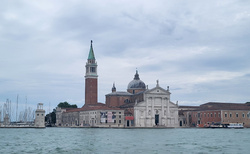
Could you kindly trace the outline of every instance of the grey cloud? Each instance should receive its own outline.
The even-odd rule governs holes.
[[[102,2],[96,3],[92,1],[74,1],[70,2],[52,1],[37,1],[33,2],[23,1],[18,2],[4,1],[0,7],[1,11],[0,16],[1,21],[0,28],[0,67],[1,71],[0,78],[2,88],[7,90],[2,90],[0,94],[0,102],[4,102],[6,98],[15,98],[17,93],[30,96],[32,102],[47,102],[51,101],[54,107],[59,101],[70,100],[82,104],[84,99],[84,67],[89,50],[90,40],[94,41],[94,49],[98,64],[100,78],[99,101],[104,103],[104,94],[109,93],[113,81],[121,81],[117,84],[121,90],[126,90],[126,85],[133,77],[136,66],[139,70],[140,77],[151,86],[155,86],[155,80],[160,78],[160,83],[165,87],[169,84],[172,88],[172,99],[180,102],[199,102],[217,100],[239,102],[243,102],[248,99],[249,58],[249,29],[250,19],[249,14],[250,6],[248,1],[212,1],[208,3],[193,1],[159,1],[127,2],[109,1],[109,5]],[[210,80],[206,82],[195,83],[190,79],[194,76],[204,76],[215,71],[230,72],[246,75],[241,77],[235,77],[229,80],[218,81]]]

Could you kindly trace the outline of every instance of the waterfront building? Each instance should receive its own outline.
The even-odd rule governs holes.
[[[111,93],[107,94],[106,97],[105,104],[99,103],[97,99],[98,93],[98,84],[97,65],[92,44],[92,40],[91,42],[89,54],[86,65],[85,84],[85,103],[82,108],[72,109],[68,109],[56,108],[56,126],[71,126],[94,127],[153,127],[157,126],[168,127],[178,127],[178,105],[170,101],[170,95],[169,88],[165,89],[159,86],[158,80],[156,87],[152,89],[148,89],[145,84],[140,78],[137,70],[132,81],[128,83],[127,91],[116,91],[115,83],[111,89]]]
[[[112,108],[114,109],[109,108],[104,105],[100,105],[96,106],[84,106],[83,108],[75,109],[65,109],[57,108],[57,116],[59,111],[60,112],[64,113],[61,115],[62,117],[60,122],[59,118],[57,122],[58,126],[62,126],[89,127],[123,127],[124,125],[124,112],[118,108]],[[65,110],[64,112],[61,110]]]
[[[191,127],[207,127],[211,125],[222,125],[226,126],[230,124],[231,123],[243,123],[244,127],[250,127],[250,104],[248,103],[226,103],[214,102],[210,102],[201,105],[198,107],[189,107],[193,109],[194,110],[186,110],[182,112],[182,115],[187,122],[187,125]],[[185,107],[180,106],[180,109],[185,108]]]
[[[56,125],[59,126],[71,126],[80,127],[78,126],[87,127],[123,127],[124,125],[124,110],[121,109],[116,107],[110,107],[105,104],[101,103],[98,102],[98,86],[97,63],[95,57],[93,48],[92,41],[91,42],[89,54],[86,65],[85,66],[86,70],[85,75],[85,103],[83,107],[82,108],[72,109],[67,109],[57,108],[56,111],[56,118],[57,116]]]
[[[143,93],[144,95],[144,100],[140,102],[136,102],[134,108],[135,126],[140,127],[152,127],[156,126],[167,127],[177,127],[179,126],[178,117],[178,105],[170,101],[170,95],[169,88],[165,89],[159,86],[159,82],[157,80],[157,84],[155,88],[148,90],[147,90]]]
[[[137,127],[179,127],[178,116],[178,105],[170,101],[170,96],[169,87],[165,89],[159,86],[159,80],[155,88],[149,89],[145,84],[140,78],[137,70],[132,81],[128,83],[127,91],[116,91],[115,85],[113,83],[112,92],[106,95],[106,105],[113,107],[118,107],[124,109],[125,117],[125,127],[132,127],[130,126]]]
[[[178,110],[179,118],[179,126],[182,127],[189,127],[191,126],[191,122],[189,121],[190,117],[188,116],[190,116],[190,112],[194,111],[200,108],[198,107],[200,106],[179,106]]]
[[[44,128],[45,126],[45,110],[43,108],[43,103],[38,103],[37,108],[35,112],[35,122],[34,126],[40,128]]]

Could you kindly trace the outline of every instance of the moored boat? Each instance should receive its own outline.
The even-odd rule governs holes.
[[[229,126],[228,124],[227,128],[231,128],[240,129],[244,128],[243,123],[229,123]]]

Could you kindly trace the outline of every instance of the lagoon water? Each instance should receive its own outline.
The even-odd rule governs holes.
[[[12,128],[10,129],[0,128],[0,153],[6,154],[11,153],[56,153],[85,154],[100,153],[125,153],[129,154],[136,153],[143,153],[141,154],[150,153],[204,153],[250,153],[250,129],[205,129],[187,128],[165,129],[112,129],[90,128],[57,128],[35,129],[25,129],[17,128],[19,129]]]

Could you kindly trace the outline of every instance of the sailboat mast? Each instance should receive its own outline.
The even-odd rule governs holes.
[[[27,124],[27,95],[26,97],[25,110],[25,121]]]
[[[18,98],[19,96],[17,94],[17,98],[16,109],[16,123],[17,125],[18,117],[17,119],[18,115]]]

